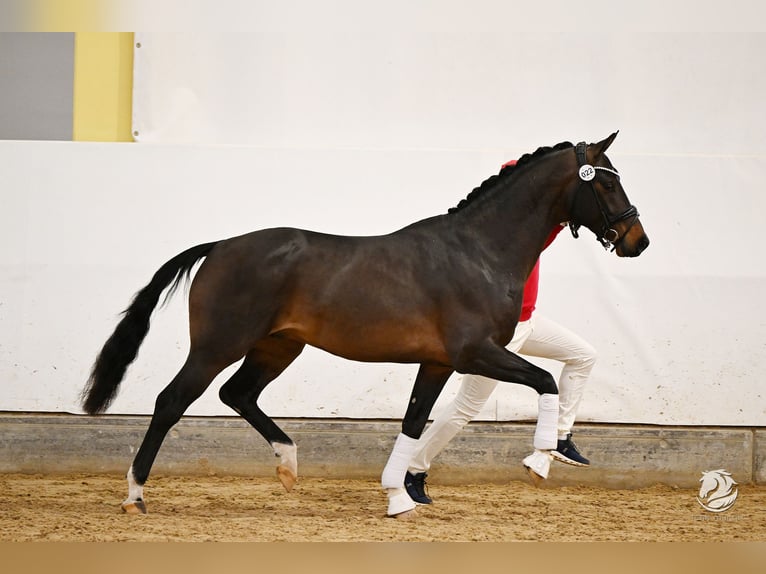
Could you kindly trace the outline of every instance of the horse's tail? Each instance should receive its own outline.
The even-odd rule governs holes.
[[[96,414],[104,411],[116,396],[119,385],[128,367],[136,358],[139,348],[149,329],[151,315],[163,291],[170,285],[165,301],[169,299],[178,287],[184,276],[189,277],[195,264],[210,253],[217,242],[213,242],[193,247],[179,254],[161,266],[147,285],[137,293],[112,334],[104,345],[93,366],[90,376],[82,393],[81,398],[84,411],[89,414]]]

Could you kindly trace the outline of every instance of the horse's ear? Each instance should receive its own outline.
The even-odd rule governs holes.
[[[618,130],[603,140],[595,144],[592,144],[592,147],[594,154],[593,158],[601,156],[607,150],[614,140],[620,131]]]

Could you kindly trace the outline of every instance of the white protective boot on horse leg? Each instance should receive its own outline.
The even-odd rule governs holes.
[[[409,496],[404,487],[404,479],[416,446],[417,440],[400,433],[397,437],[394,447],[381,476],[381,486],[386,490],[389,502],[387,515],[401,519],[407,519],[415,517],[416,504]]]
[[[387,516],[395,518],[399,520],[407,520],[417,518],[416,503],[410,497],[403,486],[399,488],[392,488],[386,489],[389,502],[387,512]]]
[[[120,505],[124,513],[131,514],[147,514],[147,511],[145,503],[143,499],[143,486],[137,483],[133,474],[132,465],[127,474],[129,493],[128,498]]]
[[[272,447],[275,453],[275,456],[280,457],[280,463],[277,467],[276,471],[279,479],[286,491],[289,493],[297,481],[298,476],[297,463],[297,445],[293,444],[288,444],[273,442]]]
[[[559,400],[558,395],[545,393],[540,396],[538,401],[539,405],[538,418],[534,438],[535,451],[523,460],[523,464],[533,483],[537,488],[548,477],[552,456],[549,452],[556,448],[558,436],[558,422]]]

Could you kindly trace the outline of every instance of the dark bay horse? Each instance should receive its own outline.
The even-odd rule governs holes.
[[[549,373],[506,350],[519,317],[523,286],[553,227],[568,221],[574,234],[584,225],[621,257],[637,257],[650,243],[605,151],[617,133],[593,145],[564,143],[536,150],[483,183],[449,212],[419,221],[387,235],[363,237],[337,236],[290,228],[274,228],[192,247],[166,262],[136,295],[97,358],[83,393],[83,408],[89,415],[104,411],[116,395],[120,383],[148,331],[151,315],[165,289],[170,295],[203,257],[189,292],[190,350],[182,368],[157,398],[152,420],[128,473],[129,493],[122,507],[128,513],[146,512],[142,490],[166,434],[223,369],[244,358],[240,367],[220,389],[220,399],[249,422],[269,442],[280,459],[277,472],[287,491],[297,479],[296,445],[257,404],[261,392],[295,360],[307,344],[353,361],[415,363],[420,365],[399,436],[413,441],[421,435],[434,402],[452,373],[469,373],[530,386],[542,396],[558,396],[555,380]],[[403,485],[404,470],[388,472],[389,493]],[[389,505],[389,515],[406,510],[399,504]]]

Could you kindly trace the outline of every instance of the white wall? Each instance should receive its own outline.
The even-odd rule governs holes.
[[[766,51],[763,34],[631,33],[504,33],[503,20],[460,19],[453,8],[436,21],[418,10],[400,22],[389,19],[356,30],[321,10],[279,28],[279,10],[253,27],[253,35],[139,35],[135,110],[139,144],[0,142],[0,410],[79,411],[76,398],[97,351],[114,327],[119,312],[162,262],[190,245],[273,225],[289,225],[345,234],[383,233],[451,207],[508,159],[563,140],[595,140],[622,129],[610,154],[653,242],[638,260],[621,260],[603,251],[588,233],[576,241],[564,235],[544,254],[539,310],[574,329],[599,348],[600,356],[579,419],[585,421],[679,424],[763,425],[766,409],[761,383],[766,363],[766,319],[761,301],[766,283],[766,260],[760,253],[766,169],[766,125],[761,108],[766,89],[760,58]],[[309,350],[263,395],[263,406],[273,416],[399,418],[403,414],[416,366],[355,364]],[[152,330],[111,412],[149,413],[157,394],[180,366],[186,351],[185,300],[181,296],[155,316]],[[483,419],[526,419],[535,416],[534,392],[508,384],[497,391],[483,413]],[[219,378],[190,414],[231,414],[216,399]],[[441,400],[448,400],[459,381],[453,379]]]
[[[655,154],[748,155],[763,153],[766,148],[762,104],[766,99],[766,76],[763,65],[766,34],[656,33],[509,32],[501,18],[480,22],[430,22],[427,14],[416,14],[392,28],[366,20],[353,27],[344,25],[320,10],[315,21],[300,19],[278,27],[269,20],[254,24],[254,33],[140,33],[136,36],[134,122],[139,142],[226,144],[287,148],[504,150],[519,151],[564,140],[600,138],[618,129],[623,130],[620,153]]]
[[[452,206],[495,168],[504,155],[499,152],[266,150],[242,147],[18,142],[0,142],[2,205],[0,221],[0,410],[79,411],[77,397],[92,361],[134,292],[147,282],[160,263],[190,245],[272,225],[289,225],[347,234],[370,234],[389,231]],[[653,243],[639,259],[625,260],[603,251],[589,233],[576,240],[563,234],[544,255],[539,310],[577,330],[601,352],[580,420],[675,424],[761,425],[764,419],[763,377],[766,328],[762,303],[766,271],[759,249],[766,161],[752,158],[671,158],[619,154],[619,138],[610,157],[622,173],[627,191],[638,206]],[[415,366],[355,364],[309,349],[264,395],[263,406],[274,416],[399,418],[404,413]],[[168,308],[156,312],[152,329],[111,413],[150,413],[155,396],[179,368],[187,348],[185,298],[178,295]],[[516,419],[534,416],[535,394],[522,386],[510,385],[497,391],[482,418]],[[191,414],[229,414],[216,398],[221,379],[192,407]],[[457,379],[447,384],[446,397],[455,391]]]

